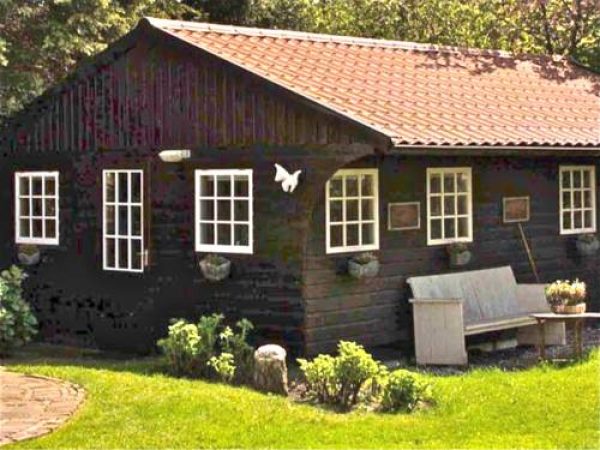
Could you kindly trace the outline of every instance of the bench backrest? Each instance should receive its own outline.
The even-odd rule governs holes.
[[[463,317],[466,325],[483,321],[517,314],[521,311],[517,299],[517,284],[511,266],[439,275],[412,277],[407,280],[411,287],[414,298],[429,299],[447,299],[458,298],[463,300]]]

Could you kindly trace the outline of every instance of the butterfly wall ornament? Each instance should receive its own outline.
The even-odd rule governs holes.
[[[299,176],[302,172],[301,170],[297,170],[291,174],[283,167],[276,163],[274,165],[276,169],[275,182],[281,182],[283,191],[288,193],[292,193],[296,188],[298,184],[299,180]]]

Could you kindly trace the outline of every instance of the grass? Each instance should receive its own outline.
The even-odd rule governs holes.
[[[563,367],[543,366],[520,372],[504,372],[497,369],[476,370],[460,376],[432,377],[438,399],[437,407],[412,414],[382,414],[363,412],[340,414],[307,405],[294,404],[286,399],[261,394],[248,389],[174,378],[156,373],[150,361],[123,361],[32,359],[11,362],[10,370],[67,379],[84,386],[88,394],[86,402],[71,421],[51,435],[15,444],[7,448],[196,448],[200,447],[271,448],[531,448],[598,448],[600,440],[599,416],[600,410],[600,390],[599,381],[600,351],[596,350],[583,362]]]

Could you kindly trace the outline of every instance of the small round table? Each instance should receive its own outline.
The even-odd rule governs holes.
[[[583,324],[586,319],[600,319],[600,313],[563,314],[551,313],[536,313],[529,315],[537,321],[539,333],[538,347],[539,349],[539,356],[542,361],[546,359],[545,350],[545,323],[549,321],[555,321],[564,322],[565,324],[572,323],[574,331],[574,352],[577,359],[581,358],[583,353],[582,332]]]

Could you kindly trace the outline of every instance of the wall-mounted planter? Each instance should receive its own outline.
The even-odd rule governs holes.
[[[471,262],[472,258],[472,253],[465,244],[457,243],[458,244],[453,244],[447,247],[447,251],[449,256],[450,262],[450,266],[455,268],[467,266]]]
[[[380,265],[376,256],[371,253],[364,253],[366,254],[359,255],[348,260],[348,274],[356,279],[370,278],[374,277],[378,274]]]
[[[596,254],[600,248],[600,242],[595,234],[586,234],[578,236],[576,243],[577,250],[580,255],[585,257],[592,256]]]
[[[214,282],[223,280],[229,277],[231,270],[231,261],[219,255],[209,255],[201,260],[199,264],[204,277],[208,280]]]
[[[39,247],[35,245],[18,245],[17,256],[19,263],[25,266],[32,266],[36,265],[40,262],[41,258],[41,253]]]

